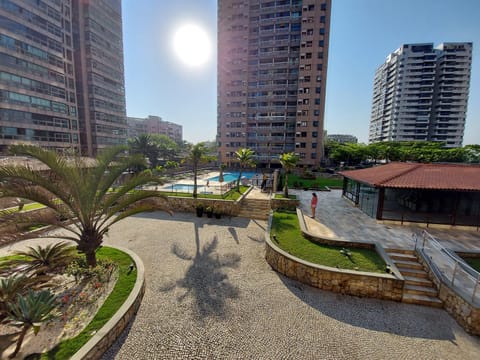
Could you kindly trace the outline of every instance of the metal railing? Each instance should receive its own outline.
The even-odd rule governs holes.
[[[423,257],[437,277],[466,301],[471,303],[476,306],[480,306],[480,273],[476,271],[470,266],[465,261],[452,251],[444,247],[430,234],[425,229],[420,237],[414,234],[415,248]]]

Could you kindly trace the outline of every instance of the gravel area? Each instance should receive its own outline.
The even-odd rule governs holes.
[[[145,214],[124,220],[110,229],[110,235],[106,242],[126,247],[137,253],[145,264],[147,280],[146,292],[137,316],[110,350],[105,354],[104,359],[365,359],[479,359],[480,339],[468,335],[444,310],[372,299],[364,299],[325,292],[293,281],[271,270],[264,260],[264,234],[267,223],[240,218],[224,218],[220,220],[195,217],[191,214],[176,213],[172,217],[164,213]]]

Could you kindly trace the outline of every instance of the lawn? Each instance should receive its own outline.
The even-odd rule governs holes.
[[[480,258],[465,258],[464,260],[474,269],[478,272],[480,272]]]
[[[277,193],[274,198],[277,199],[286,199],[284,195],[284,193]],[[298,196],[294,195],[289,194],[288,199],[295,200],[298,198],[296,197]]]
[[[340,179],[324,178],[318,177],[315,179],[306,179],[294,174],[290,174],[288,177],[288,186],[293,188],[296,187],[301,188],[305,187],[310,188],[316,187],[321,188],[326,186],[331,187],[342,187],[344,181]]]
[[[381,257],[373,250],[367,249],[347,248],[318,244],[310,241],[302,236],[299,225],[296,212],[275,212],[273,216],[271,235],[276,237],[272,241],[283,250],[297,257],[316,264],[344,269],[354,270],[379,273],[385,273],[386,265]],[[340,252],[342,250],[351,254],[350,258]]]

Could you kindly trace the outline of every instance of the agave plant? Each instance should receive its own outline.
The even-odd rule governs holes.
[[[33,328],[35,336],[39,332],[41,324],[55,316],[54,310],[55,306],[55,297],[51,292],[47,291],[34,292],[30,289],[27,295],[23,296],[18,294],[16,302],[8,304],[8,318],[14,326],[22,327],[14,352],[8,357],[12,358],[16,356],[20,349],[28,329]]]
[[[3,319],[5,317],[7,309],[7,304],[13,301],[18,294],[23,294],[28,286],[32,281],[24,275],[15,274],[4,278],[0,276],[0,319]]]

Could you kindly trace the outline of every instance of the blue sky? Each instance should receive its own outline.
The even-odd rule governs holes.
[[[325,122],[325,128],[330,134],[339,133],[356,135],[360,142],[367,142],[374,72],[390,53],[404,43],[434,43],[462,41],[473,42],[473,57],[471,83],[464,144],[480,144],[480,0],[333,0]],[[216,138],[216,32],[217,0],[179,0],[173,1],[123,0],[124,46],[127,105],[127,115],[139,117],[156,114],[166,120],[183,125],[184,139],[193,143]],[[171,40],[176,29],[183,23],[194,23],[204,28],[211,37],[214,51],[209,62],[203,67],[189,68],[180,63],[174,54]]]

